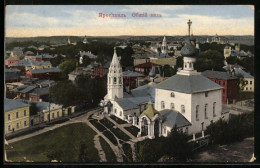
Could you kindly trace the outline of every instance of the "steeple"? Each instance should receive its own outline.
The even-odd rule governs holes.
[[[165,35],[162,42],[161,50],[162,54],[167,54],[167,48],[168,50],[167,43]]]
[[[112,60],[110,66],[107,78],[107,98],[110,100],[115,100],[116,98],[121,99],[119,98],[123,98],[123,79],[122,68],[120,64],[119,59],[116,52],[116,48],[114,48],[114,52]]]

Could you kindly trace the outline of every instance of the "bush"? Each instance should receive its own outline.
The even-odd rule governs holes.
[[[156,138],[152,140],[151,139],[147,139],[143,141],[140,141],[136,143],[137,147],[137,159],[141,162],[156,162],[164,155],[164,151],[163,144],[165,140],[164,136],[159,138]]]
[[[253,130],[254,132],[254,117],[253,113],[246,113],[248,114],[243,114],[231,117],[228,123],[222,119],[218,120],[217,122],[213,123],[207,127],[206,132],[206,133],[210,134],[210,143],[213,144],[228,144],[233,142],[242,140],[247,137],[253,136],[254,135]]]

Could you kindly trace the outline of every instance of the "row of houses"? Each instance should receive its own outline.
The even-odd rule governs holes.
[[[31,101],[19,99],[18,100],[14,100],[5,98],[4,102],[4,106],[5,128],[5,134],[7,135],[20,130],[28,128],[32,126],[46,122],[49,122],[70,115],[75,111],[73,106],[67,107],[65,108],[60,105],[52,103],[46,102]],[[32,109],[29,107],[33,105],[31,104],[34,104],[36,109],[35,110],[35,114],[32,114]]]

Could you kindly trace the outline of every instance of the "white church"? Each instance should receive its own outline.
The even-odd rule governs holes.
[[[180,130],[189,134],[194,134],[204,131],[208,125],[222,118],[228,119],[229,115],[228,113],[222,113],[222,87],[219,85],[203,76],[193,68],[198,53],[194,44],[191,43],[190,36],[190,29],[191,21],[188,22],[189,30],[189,34],[188,39],[181,50],[184,62],[183,69],[177,72],[177,74],[156,85],[152,83],[134,89],[129,93],[123,92],[123,77],[121,64],[115,49],[112,61],[109,70],[107,78],[107,94],[102,102],[104,106],[104,112],[115,116],[132,124],[140,129],[138,136],[145,136],[151,139],[162,136],[167,136],[175,125]]]

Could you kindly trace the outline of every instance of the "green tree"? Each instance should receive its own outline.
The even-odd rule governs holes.
[[[61,65],[61,62],[65,59],[59,54],[58,56],[50,60],[51,63],[53,67],[55,67],[59,65],[60,63]]]
[[[227,63],[230,64],[236,64],[237,62],[237,58],[233,56],[230,56],[226,58]]]
[[[76,63],[75,60],[67,60],[63,61],[60,65],[61,70],[66,74],[68,74],[73,71],[76,67]]]
[[[29,110],[30,112],[30,116],[36,115],[38,111],[38,109],[35,102],[31,102],[33,103],[30,103]]]
[[[197,56],[197,61],[195,63],[195,69],[196,69],[200,72],[202,72],[206,70],[212,70],[212,69],[217,71],[221,71],[223,66],[224,66],[224,57],[221,53],[216,50],[208,50],[199,54],[198,58]]]
[[[191,151],[191,147],[188,143],[188,138],[187,134],[184,133],[177,130],[176,125],[171,131],[170,135],[167,136],[165,140],[164,145],[165,154],[178,160],[182,160],[184,161],[188,158],[190,157]]]
[[[164,65],[162,68],[162,70],[164,74],[165,77],[170,77],[176,74],[176,70],[169,65]]]

